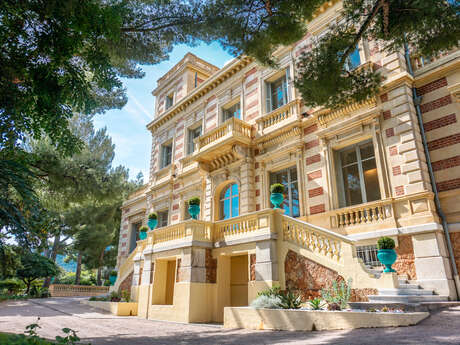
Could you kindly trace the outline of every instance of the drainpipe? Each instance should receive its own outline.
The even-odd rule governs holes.
[[[434,194],[434,200],[437,212],[441,220],[442,226],[443,228],[449,254],[453,277],[454,284],[457,292],[457,299],[460,299],[460,284],[459,275],[455,261],[455,259],[447,222],[445,215],[442,209],[436,184],[435,176],[433,170],[424,127],[422,115],[420,107],[421,97],[417,95],[417,91],[415,85],[412,88],[413,100],[418,120],[425,155],[431,183]],[[408,44],[407,41],[404,45],[405,53],[405,58],[408,69],[411,76],[414,76]]]

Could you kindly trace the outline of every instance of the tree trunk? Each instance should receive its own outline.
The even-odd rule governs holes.
[[[56,262],[57,253],[60,245],[60,232],[56,235],[55,236],[54,241],[51,253],[50,258],[53,262]],[[49,286],[51,282],[51,277],[47,277],[44,282],[43,285],[44,288],[49,288]]]
[[[102,268],[104,256],[104,250],[102,250],[99,259],[99,263],[97,273],[97,285],[100,286],[102,285]]]
[[[75,276],[75,285],[79,285],[80,283],[81,271],[82,257],[82,253],[80,252],[78,252],[77,262],[77,266]]]

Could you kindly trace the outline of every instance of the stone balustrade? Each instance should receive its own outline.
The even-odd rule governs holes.
[[[62,297],[91,296],[96,296],[106,294],[110,291],[108,286],[94,286],[78,285],[56,284],[50,284],[49,291],[52,297]]]
[[[368,224],[380,222],[392,217],[392,210],[391,199],[386,201],[381,201],[363,204],[356,207],[349,207],[336,210],[336,220],[335,224],[340,228],[341,227],[357,225],[362,224]]]
[[[411,57],[412,66],[414,71],[417,71],[422,69],[427,66],[436,62],[448,56],[450,56],[454,57],[454,55],[458,56],[459,52],[459,48],[454,48],[454,49],[447,51],[440,52],[437,54],[433,56],[425,56],[414,54]]]
[[[154,246],[166,242],[180,240],[185,239],[189,239],[193,241],[208,241],[208,242],[212,240],[212,231],[213,227],[212,223],[196,220],[187,220],[187,221],[161,228],[148,232],[148,244]]]
[[[261,135],[268,129],[288,119],[297,119],[299,112],[299,108],[300,100],[296,99],[276,109],[264,116],[257,120],[258,126],[258,130]]]
[[[242,235],[259,230],[258,214],[253,214],[244,216],[237,217],[222,221],[215,222],[214,233],[214,242],[218,242],[223,241],[229,236]]]

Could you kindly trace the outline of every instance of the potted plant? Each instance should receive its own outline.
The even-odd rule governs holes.
[[[109,277],[110,285],[114,285],[115,282],[117,278],[117,271],[113,270],[110,273]]]
[[[391,266],[396,261],[397,255],[395,249],[394,251],[395,246],[395,242],[392,238],[388,237],[381,237],[378,241],[377,245],[378,249],[377,256],[379,260],[385,267],[384,272],[396,272]]]
[[[284,199],[284,195],[283,194],[285,189],[284,185],[279,183],[275,183],[270,186],[270,193],[271,191],[270,200],[272,204],[273,204],[275,209],[281,209],[280,205],[282,204]]]
[[[198,215],[200,211],[200,198],[198,197],[193,197],[188,200],[188,206],[189,204],[188,211],[189,213],[193,220],[194,219],[198,219]]]
[[[139,231],[139,236],[140,240],[145,240],[147,237],[147,233],[148,229],[147,226],[143,225],[145,226],[141,226],[140,230],[139,228],[140,233]]]
[[[158,217],[156,213],[153,212],[149,214],[148,218],[148,222],[147,222],[150,229],[153,230],[157,225],[158,221]]]

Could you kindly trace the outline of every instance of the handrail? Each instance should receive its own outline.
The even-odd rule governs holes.
[[[259,230],[258,219],[258,214],[252,214],[250,215],[246,215],[215,222],[213,242],[214,241],[216,242],[224,240],[226,236],[233,235],[237,235],[255,231]]]
[[[252,138],[252,126],[239,119],[232,117],[216,128],[205,134],[193,140],[197,146],[197,151],[199,151],[208,145],[211,144],[221,138],[230,133],[235,132],[250,139]]]
[[[295,111],[298,104],[300,104],[300,99],[294,99],[288,103],[276,109],[256,120],[259,127],[259,131],[263,131],[263,130],[276,124],[290,117],[299,113],[299,111]]]
[[[331,211],[336,217],[336,223],[337,227],[365,224],[369,224],[379,222],[392,217],[392,199],[380,200],[363,204],[338,209]]]

